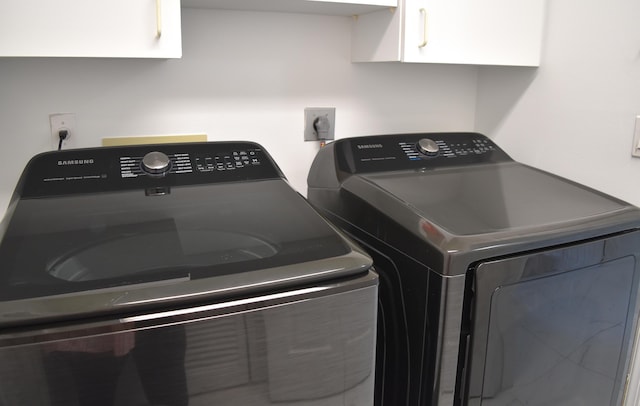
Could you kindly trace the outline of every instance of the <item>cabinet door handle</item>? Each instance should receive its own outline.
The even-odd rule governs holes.
[[[426,46],[428,41],[428,14],[425,8],[420,8],[420,12],[423,17],[423,41],[417,47],[422,48]]]
[[[162,0],[156,0],[156,37],[159,38],[162,36]]]

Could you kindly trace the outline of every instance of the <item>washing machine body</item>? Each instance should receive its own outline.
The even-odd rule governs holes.
[[[372,403],[377,289],[377,275],[370,270],[371,259],[316,213],[303,198],[288,185],[275,163],[259,144],[245,142],[203,143],[85,149],[46,153],[32,159],[22,175],[0,229],[0,405],[177,405],[218,404],[268,405],[284,401],[297,405],[314,404],[320,399],[338,402]]]
[[[629,204],[573,182],[514,161],[489,138],[477,133],[426,133],[361,137],[339,140],[320,150],[308,176],[308,198],[313,205],[360,243],[372,257],[380,278],[376,387],[376,405],[586,405],[591,406],[619,404],[623,400],[636,329],[640,243],[640,211]]]

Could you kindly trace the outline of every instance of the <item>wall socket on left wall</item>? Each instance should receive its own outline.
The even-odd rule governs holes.
[[[50,127],[51,131],[50,135],[52,148],[55,150],[75,148],[78,135],[76,129],[76,119],[74,113],[55,113],[49,115]],[[60,131],[67,131],[67,136],[60,144]]]

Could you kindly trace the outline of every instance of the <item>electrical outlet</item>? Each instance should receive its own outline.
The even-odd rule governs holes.
[[[51,134],[50,133],[51,138],[52,148],[56,150],[61,149],[66,149],[75,148],[77,138],[75,113],[57,113],[49,115]],[[67,136],[60,145],[60,131],[67,131]]]
[[[305,116],[304,139],[306,141],[333,140],[335,133],[335,108],[305,108]]]

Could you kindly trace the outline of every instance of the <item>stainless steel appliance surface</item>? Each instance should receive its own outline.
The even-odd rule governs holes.
[[[0,229],[0,405],[110,405],[272,405],[367,405],[373,403],[374,363],[378,276],[370,269],[373,260],[336,230],[288,185],[277,165],[260,145],[248,142],[212,142],[69,150],[40,154],[29,162],[17,186]]]
[[[376,373],[376,404],[388,406],[413,405],[449,406],[566,405],[598,406],[622,404],[638,316],[638,295],[640,243],[640,209],[574,182],[514,161],[490,139],[478,133],[425,133],[357,137],[335,141],[319,151],[308,175],[308,200],[368,251],[380,276]]]

